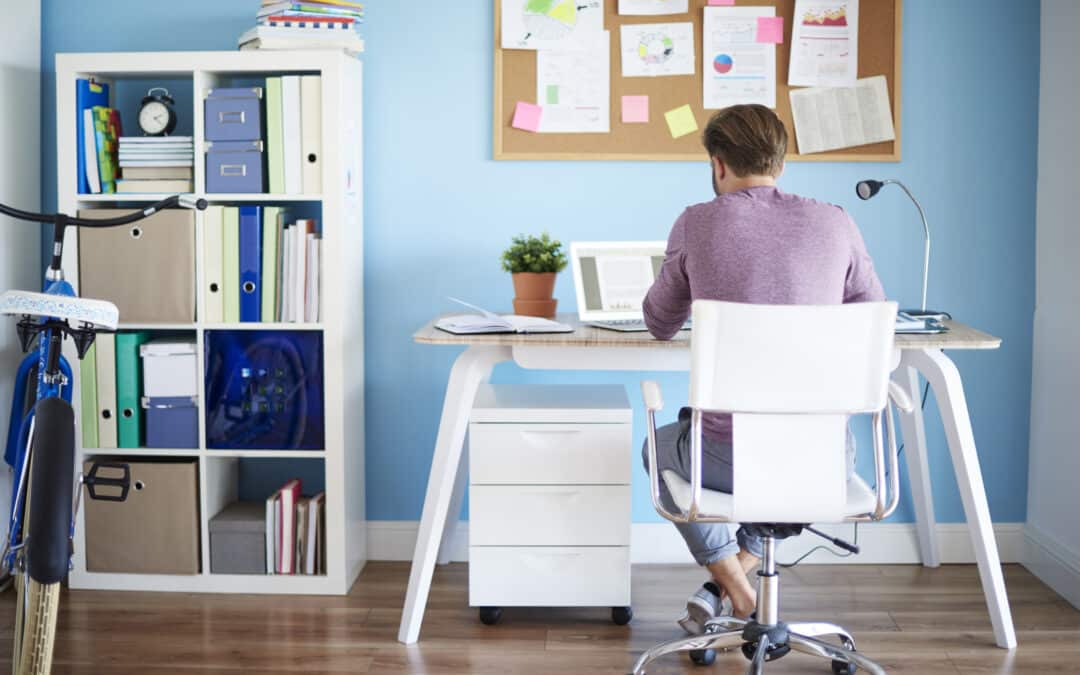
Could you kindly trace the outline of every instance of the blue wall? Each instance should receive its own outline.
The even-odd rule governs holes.
[[[548,230],[561,239],[662,239],[683,206],[711,198],[708,170],[704,163],[492,162],[492,24],[491,2],[420,3],[369,0],[365,90],[367,422],[368,513],[371,519],[404,520],[419,518],[447,374],[458,350],[413,345],[410,334],[434,314],[451,309],[446,294],[495,308],[509,307],[511,281],[498,268],[498,253],[514,233]],[[964,376],[993,517],[1000,522],[1025,520],[1033,304],[1039,17],[1030,4],[1004,0],[907,0],[904,12],[902,164],[791,164],[780,182],[784,189],[844,205],[860,224],[888,293],[905,305],[918,304],[922,238],[914,207],[896,190],[864,204],[854,198],[853,184],[863,176],[900,177],[919,195],[932,221],[935,255],[931,269],[930,304],[1005,338],[1000,351],[953,354]],[[55,207],[54,56],[57,51],[199,50],[234,48],[237,36],[252,24],[258,0],[191,0],[181,3],[43,0],[43,205]],[[933,398],[926,415],[938,519],[948,522],[964,517]],[[533,373],[505,364],[495,371],[496,382],[596,381],[625,383],[635,400],[641,375]],[[656,374],[667,392],[669,421],[684,396],[686,377]],[[640,472],[633,496],[636,521],[655,521]],[[564,273],[556,287],[562,310],[574,310],[572,280]],[[895,519],[912,520],[907,499]],[[643,437],[640,408],[635,419],[635,437]]]

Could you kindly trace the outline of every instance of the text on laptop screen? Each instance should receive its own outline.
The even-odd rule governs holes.
[[[651,255],[639,249],[619,249],[605,248],[601,250],[580,250],[578,260],[585,306],[584,311],[627,312],[640,312],[645,295],[658,275],[664,259],[663,253]]]

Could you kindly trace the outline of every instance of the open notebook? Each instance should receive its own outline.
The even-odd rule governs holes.
[[[573,328],[569,325],[542,318],[516,315],[499,315],[458,299],[450,297],[451,300],[476,311],[480,314],[467,314],[444,317],[435,322],[435,328],[454,334],[519,333],[566,333],[573,332]]]

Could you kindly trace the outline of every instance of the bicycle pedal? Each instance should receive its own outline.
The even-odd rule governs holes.
[[[126,501],[131,485],[131,475],[130,466],[126,463],[103,461],[95,461],[88,474],[83,477],[83,482],[86,486],[88,495],[91,499],[103,501],[121,502]],[[122,472],[122,476],[118,478],[99,475],[99,471],[103,468]],[[120,494],[102,493],[98,492],[100,488],[118,489]]]

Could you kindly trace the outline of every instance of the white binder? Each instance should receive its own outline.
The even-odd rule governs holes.
[[[203,311],[202,322],[207,323],[222,323],[224,307],[223,266],[223,228],[224,206],[209,206],[203,215],[204,229],[204,265]]]
[[[322,161],[321,157],[322,117],[322,108],[321,75],[307,75],[301,77],[301,114],[302,192],[309,195],[322,193]]]
[[[301,107],[301,76],[282,76],[282,121],[284,140],[284,158],[285,192],[290,195],[303,194],[302,173],[303,169]]]
[[[96,369],[97,387],[99,447],[103,449],[110,448],[116,448],[118,439],[116,417],[117,406],[116,395],[116,364],[115,335],[110,333],[100,333],[95,337],[96,351]]]

